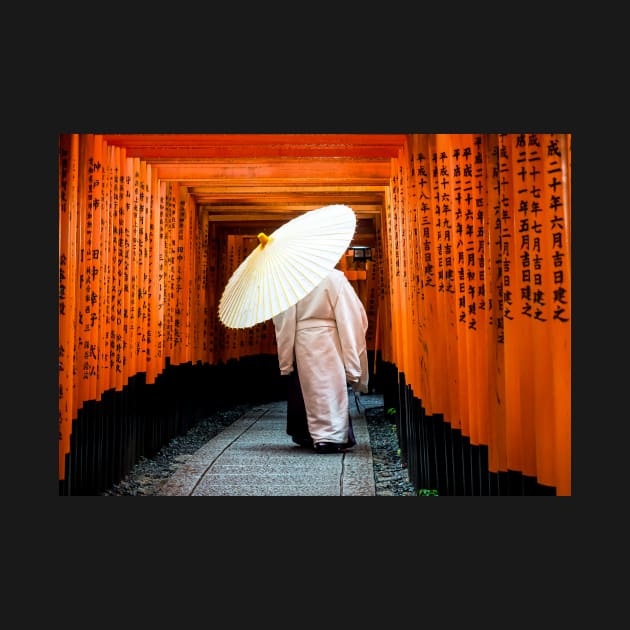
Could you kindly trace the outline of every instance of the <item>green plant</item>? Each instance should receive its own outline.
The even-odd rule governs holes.
[[[439,496],[437,490],[435,489],[426,489],[422,488],[424,489],[419,489],[417,492],[418,496]]]

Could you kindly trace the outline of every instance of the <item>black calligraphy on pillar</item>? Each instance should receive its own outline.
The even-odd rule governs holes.
[[[455,267],[453,243],[453,238],[455,238],[450,195],[451,176],[448,166],[448,155],[443,151],[432,155],[433,207],[434,235],[436,248],[437,272],[437,284],[438,292],[455,293]]]
[[[551,259],[549,263],[551,268],[552,284],[551,308],[553,320],[565,323],[570,322],[569,301],[570,272],[568,256],[569,248],[568,235],[566,222],[567,218],[565,204],[565,181],[564,172],[565,164],[560,141],[552,134],[549,139],[546,148],[546,213],[548,217],[548,237],[551,247]]]
[[[433,256],[434,247],[433,230],[433,226],[431,218],[431,194],[427,158],[423,153],[418,153],[417,158],[417,182],[419,215],[418,222],[420,238],[419,240],[420,254],[420,258],[422,270],[422,289],[436,286],[435,273],[435,268]]]
[[[513,203],[513,197],[511,187],[511,152],[508,143],[510,137],[500,136],[498,163],[499,172],[498,176],[500,217],[499,218],[501,228],[500,239],[498,243],[499,253],[497,260],[502,288],[502,311],[504,320],[514,320],[513,275],[511,266],[514,244]]]
[[[516,219],[515,223],[516,235],[515,244],[517,257],[514,262],[517,267],[520,290],[519,301],[519,310],[521,315],[543,322],[547,320],[546,311],[547,300],[543,284],[545,262],[542,247],[543,230],[541,198],[543,168],[540,142],[537,134],[520,134],[515,137],[514,156],[514,183]]]
[[[487,214],[487,204],[488,200],[485,146],[480,135],[473,138],[473,161],[472,165],[474,188],[473,192],[474,202],[474,235],[473,239],[475,246],[475,276],[474,281],[475,313],[476,319],[482,318],[485,322],[488,316],[486,298],[486,269],[488,248],[486,231],[488,219]]]

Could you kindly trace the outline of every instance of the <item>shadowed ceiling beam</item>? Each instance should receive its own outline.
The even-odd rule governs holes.
[[[257,157],[264,158],[306,158],[329,157],[369,159],[389,159],[397,156],[399,150],[404,144],[406,136],[402,134],[103,134],[106,143],[125,148],[127,156],[151,160],[171,159],[175,158],[186,159],[215,159]]]
[[[210,186],[215,182],[224,186],[238,184],[245,186],[277,185],[294,187],[302,185],[357,186],[365,186],[388,185],[391,172],[390,163],[374,162],[354,162],[323,160],[312,162],[305,162],[301,160],[284,160],[279,162],[209,163],[181,164],[171,163],[154,166],[160,179],[174,181],[201,182],[201,185]]]

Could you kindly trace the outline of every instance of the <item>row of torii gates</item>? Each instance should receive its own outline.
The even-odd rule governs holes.
[[[232,392],[234,402],[247,393],[235,391],[233,381],[251,377],[257,396],[279,396],[273,328],[268,321],[246,330],[226,329],[217,319],[217,305],[228,277],[256,244],[259,231],[270,233],[287,220],[316,207],[339,202],[354,208],[358,228],[342,265],[367,308],[370,323],[368,337],[373,383],[383,391],[388,406],[395,409],[401,447],[416,483],[452,494],[571,494],[571,135],[523,133],[515,134],[62,134],[59,139],[59,477],[60,494],[91,494],[122,478],[140,457],[150,455]]]

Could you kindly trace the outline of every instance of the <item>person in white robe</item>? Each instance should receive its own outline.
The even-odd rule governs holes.
[[[368,393],[368,366],[366,344],[366,334],[368,323],[366,311],[356,292],[342,271],[335,269],[308,294],[293,306],[273,318],[278,352],[280,375],[290,375],[297,368],[306,414],[308,430],[316,452],[339,452],[356,444],[351,426],[348,405],[348,383],[354,392]]]

